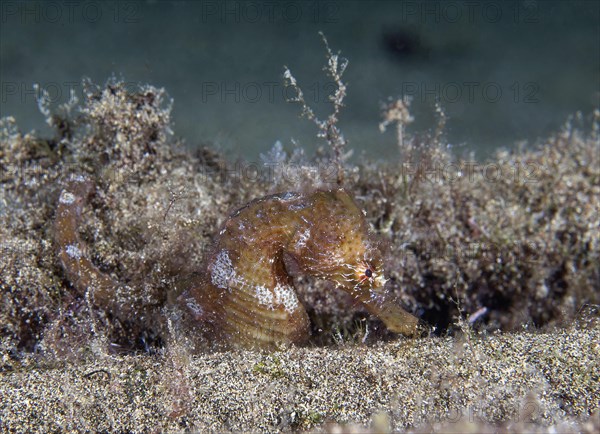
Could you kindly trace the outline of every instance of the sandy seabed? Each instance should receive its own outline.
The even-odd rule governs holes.
[[[377,432],[381,429],[416,432],[596,432],[600,426],[598,408],[600,397],[600,333],[597,329],[588,331],[564,330],[549,334],[523,333],[473,336],[460,338],[429,338],[404,340],[371,346],[346,345],[335,348],[293,348],[269,354],[247,351],[221,352],[193,357],[182,353],[169,357],[106,357],[93,363],[30,369],[0,374],[0,414],[3,428],[15,432],[85,431],[134,432],[188,430],[202,432],[266,432],[313,429],[335,432]]]

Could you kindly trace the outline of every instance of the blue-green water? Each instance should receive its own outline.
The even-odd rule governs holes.
[[[348,85],[348,96],[340,125],[352,148],[373,158],[389,158],[397,155],[394,132],[379,133],[380,106],[388,97],[413,96],[414,131],[426,131],[434,126],[434,101],[439,99],[448,114],[447,139],[461,154],[472,150],[482,157],[499,147],[510,147],[523,138],[532,142],[559,128],[568,115],[578,110],[588,113],[600,104],[600,7],[597,1],[486,1],[482,2],[350,1],[219,2],[215,1],[151,2],[28,2],[6,1],[1,3],[0,52],[0,116],[14,115],[22,129],[45,129],[43,117],[38,111],[32,84],[38,83],[47,88],[54,102],[65,102],[71,88],[81,92],[80,79],[85,76],[102,84],[112,73],[131,83],[146,82],[165,88],[174,100],[174,131],[191,146],[206,144],[255,160],[279,139],[290,150],[292,138],[304,147],[314,149],[316,127],[298,116],[301,108],[287,102],[282,80],[283,65],[289,66],[319,115],[327,114],[327,93],[333,85],[322,71],[326,53],[317,31],[324,31],[334,52],[339,49],[350,62],[344,78]]]

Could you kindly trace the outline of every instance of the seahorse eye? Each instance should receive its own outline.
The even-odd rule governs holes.
[[[371,278],[373,274],[372,270],[369,268],[367,268],[365,272],[365,275],[369,278]]]

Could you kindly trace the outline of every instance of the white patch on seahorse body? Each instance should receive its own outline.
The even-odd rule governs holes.
[[[63,190],[60,195],[59,202],[62,204],[69,205],[73,204],[76,198],[76,196],[70,192]]]
[[[216,286],[222,289],[229,289],[229,284],[231,280],[236,278],[236,273],[231,260],[226,250],[223,250],[218,253],[214,262],[211,268],[211,282]]]
[[[306,246],[306,243],[310,237],[310,228],[307,228],[305,231],[300,234],[297,242],[296,243],[296,247],[300,248]]]
[[[294,290],[291,286],[285,285],[277,284],[273,291],[274,295],[275,303],[283,305],[285,310],[290,313],[294,312],[298,308],[299,304],[298,299]]]
[[[270,309],[274,309],[274,296],[272,291],[268,288],[262,285],[256,287],[255,292],[256,297],[259,303],[269,308]]]
[[[281,305],[289,314],[295,311],[299,305],[298,300],[293,288],[290,286],[277,284],[275,288],[270,289],[262,285],[255,287],[255,295],[258,302],[263,305],[272,310]]]
[[[288,208],[289,210],[294,211],[299,211],[307,208],[308,206],[308,204],[304,203],[293,203],[288,206]]]
[[[187,299],[186,301],[186,305],[194,315],[195,317],[199,319],[203,317],[204,312],[204,308],[198,303],[193,299]]]
[[[270,309],[275,309],[277,305],[282,305],[285,310],[290,313],[294,312],[298,308],[299,303],[293,287],[286,285],[278,284],[272,289],[260,284],[254,288],[256,298],[259,303]],[[237,274],[226,249],[218,253],[214,262],[211,268],[211,282],[217,287],[231,291],[232,286],[240,289],[248,286],[248,281],[242,276]]]
[[[65,251],[67,255],[74,259],[79,259],[82,257],[82,253],[78,246],[74,244],[70,244],[65,247]]]

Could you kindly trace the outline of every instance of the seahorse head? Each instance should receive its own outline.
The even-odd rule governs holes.
[[[314,195],[314,205],[312,209],[312,218],[310,227],[311,237],[304,237],[305,248],[302,254],[306,272],[331,281],[364,305],[370,313],[380,318],[392,332],[413,335],[417,330],[418,319],[401,308],[393,294],[386,290],[381,249],[370,232],[363,213],[348,194],[342,190],[327,192],[319,192]]]
[[[369,231],[362,211],[344,190],[315,192],[310,210],[310,219],[306,216],[307,225],[298,231],[294,243],[302,247],[300,255],[305,272],[333,282],[338,286],[355,295],[361,293],[360,300],[364,299],[369,291],[380,291],[385,283],[382,259],[379,246]]]
[[[327,278],[335,283],[340,287],[362,301],[382,292],[386,281],[384,274],[382,257],[376,243],[371,239],[371,235],[363,227],[363,230],[346,232],[338,244],[334,245],[330,251],[333,266]]]

